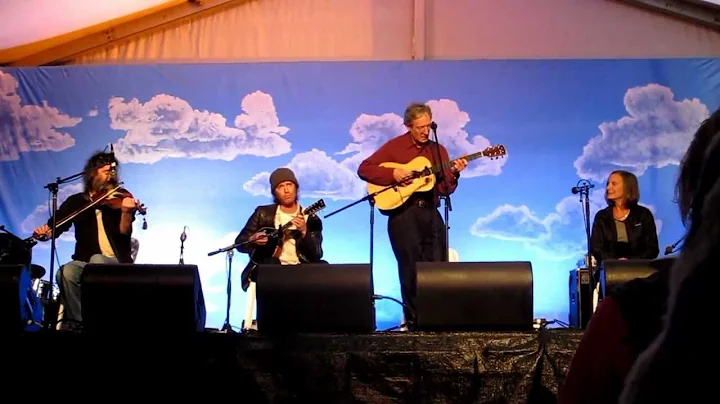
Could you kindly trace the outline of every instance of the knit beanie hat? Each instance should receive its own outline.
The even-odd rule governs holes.
[[[271,190],[274,191],[281,182],[289,181],[293,183],[299,188],[298,182],[293,171],[288,168],[283,167],[275,170],[270,176],[269,183],[270,181]]]

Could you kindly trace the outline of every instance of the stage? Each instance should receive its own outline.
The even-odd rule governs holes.
[[[51,375],[42,383],[59,389],[75,386],[83,391],[99,389],[104,392],[132,393],[139,398],[149,394],[176,395],[229,396],[251,403],[312,401],[337,403],[354,402],[390,403],[399,402],[425,403],[553,403],[583,331],[571,329],[542,329],[534,332],[480,333],[411,333],[391,332],[361,335],[307,335],[274,337],[249,334],[200,333],[188,336],[174,334],[171,326],[159,323],[157,327],[167,327],[166,334],[96,335],[69,333],[30,333],[7,339],[1,350],[5,372],[12,375],[8,381],[18,386],[32,380],[37,388],[38,374]]]

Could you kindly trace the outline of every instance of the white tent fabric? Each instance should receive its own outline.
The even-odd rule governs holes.
[[[118,0],[108,1],[86,0],[60,1],[54,0],[0,0],[0,10],[2,10],[2,24],[0,24],[0,50],[28,44],[79,30],[108,21],[119,18],[166,3],[177,3],[177,1],[159,0]]]
[[[555,58],[715,57],[720,55],[720,32],[672,17],[610,0],[514,0],[492,1],[462,0],[256,0],[238,2],[237,6],[168,26],[125,40],[70,56],[71,64],[288,61],[311,60],[365,60]],[[89,11],[109,18],[110,10],[103,14],[97,10],[110,4],[118,5],[114,15],[138,9],[138,1],[92,2],[88,0],[74,0],[86,4]],[[48,8],[60,20],[66,20],[65,12],[84,13],[68,10],[62,13],[52,8],[50,0],[0,0],[4,4],[26,3],[21,10]],[[4,26],[0,30],[0,38],[6,37],[11,29]],[[161,0],[145,0],[146,6],[157,5]],[[118,12],[120,3],[126,4],[128,8]],[[59,23],[48,25],[60,32]]]

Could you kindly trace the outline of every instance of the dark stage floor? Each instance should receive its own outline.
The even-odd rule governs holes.
[[[558,387],[564,377],[583,331],[567,329],[540,330],[532,332],[444,333],[405,333],[393,332],[362,335],[324,335],[264,336],[245,334],[200,333],[188,336],[174,333],[169,325],[165,334],[97,335],[66,333],[35,333],[6,338],[1,349],[5,373],[11,375],[5,381],[16,385],[43,374],[46,385],[100,389],[104,392],[132,393],[138,397],[145,395],[229,395],[243,402],[262,403],[310,400],[321,402],[503,403],[554,402]]]

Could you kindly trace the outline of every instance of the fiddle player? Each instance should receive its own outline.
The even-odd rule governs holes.
[[[81,298],[81,276],[86,263],[132,263],[131,246],[132,223],[135,219],[135,212],[140,205],[134,198],[124,197],[118,207],[102,202],[86,210],[56,229],[56,237],[67,231],[74,225],[76,243],[72,260],[60,268],[56,275],[60,290],[60,301],[64,307],[62,330],[76,330],[82,323]],[[97,152],[86,162],[83,173],[84,191],[70,196],[59,207],[56,214],[58,222],[89,205],[92,201],[118,185],[118,181],[116,172],[118,163],[113,154]],[[33,231],[33,237],[43,240],[51,238],[52,216],[46,223]]]
[[[252,277],[254,282],[254,275],[253,270],[256,264],[271,264],[294,265],[306,263],[327,263],[322,260],[323,255],[322,242],[322,223],[319,217],[315,215],[303,215],[298,199],[299,184],[293,171],[283,167],[275,170],[270,176],[269,181],[274,203],[257,207],[236,239],[234,243],[246,243],[236,248],[239,252],[248,254],[251,258],[241,275],[241,285],[243,290],[247,291]],[[261,229],[267,227],[276,229],[292,221],[289,231],[279,243],[279,254],[276,253],[276,246]]]

